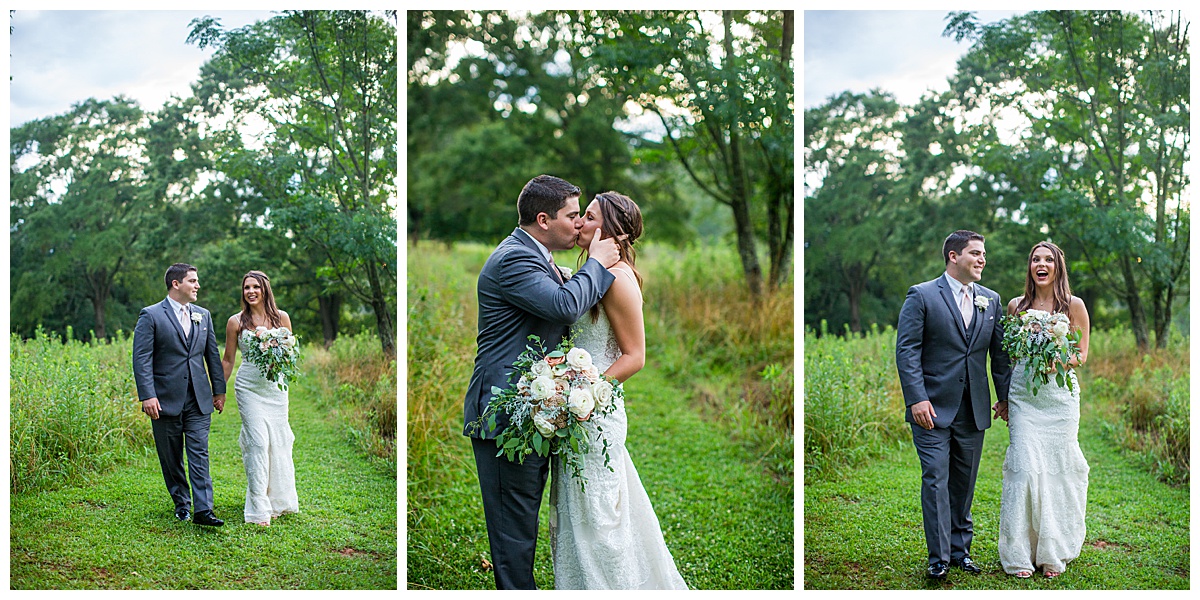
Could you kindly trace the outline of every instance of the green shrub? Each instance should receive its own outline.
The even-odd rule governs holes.
[[[94,472],[105,470],[153,446],[151,427],[140,411],[131,366],[132,339],[119,334],[111,343],[77,341],[68,330],[66,343],[39,330],[33,339],[23,340],[15,334],[10,339],[10,489],[13,494],[54,488],[84,481]]]

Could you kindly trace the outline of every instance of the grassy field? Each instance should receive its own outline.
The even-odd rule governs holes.
[[[920,469],[903,411],[894,364],[894,331],[888,330],[853,339],[808,335],[805,341],[805,495],[804,584],[806,589],[1186,589],[1190,587],[1189,496],[1187,468],[1188,350],[1186,339],[1173,339],[1168,349],[1139,354],[1127,332],[1093,332],[1089,363],[1081,372],[1080,446],[1091,467],[1088,495],[1087,533],[1082,553],[1059,578],[1019,580],[1002,573],[996,549],[1002,465],[1009,431],[1000,420],[987,432],[973,507],[976,534],[971,553],[985,573],[975,578],[955,569],[944,583],[930,583],[924,579],[925,551],[919,495]]]
[[[695,589],[792,589],[794,585],[792,382],[792,290],[754,306],[742,297],[734,255],[713,250],[684,252],[649,247],[638,264],[646,278],[647,366],[626,384],[630,430],[627,445],[662,526],[665,540],[684,579]],[[476,312],[475,279],[491,248],[478,245],[440,246],[409,247],[407,564],[409,589],[492,589],[487,537],[470,443],[462,434],[462,398],[473,366]],[[553,588],[553,573],[546,533],[549,503],[543,502],[541,540],[535,562],[535,578],[541,588]],[[574,256],[563,256],[555,262],[573,264]]]
[[[343,406],[332,411],[329,399],[319,398],[327,379],[336,378],[318,371],[325,367],[339,368],[336,360],[322,364],[319,349],[305,348],[304,375],[290,387],[290,422],[296,437],[294,456],[301,513],[281,518],[265,529],[241,522],[246,482],[237,441],[240,424],[232,388],[224,414],[214,414],[209,440],[216,514],[227,521],[223,528],[205,528],[175,520],[151,441],[149,422],[137,411],[129,365],[129,341],[95,346],[46,340],[23,342],[13,339],[12,454],[40,476],[28,477],[14,466],[10,502],[10,585],[13,590],[36,589],[396,589],[396,473],[385,458],[369,458],[354,442],[353,428],[343,419],[354,411]],[[92,430],[99,441],[76,441]],[[51,377],[35,381],[40,372]]]

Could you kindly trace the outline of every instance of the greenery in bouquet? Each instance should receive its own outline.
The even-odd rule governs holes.
[[[1048,384],[1050,374],[1054,373],[1056,382],[1061,388],[1074,389],[1067,365],[1070,360],[1080,354],[1079,343],[1082,332],[1071,329],[1068,315],[1031,309],[1018,314],[1003,317],[1000,322],[1004,330],[1003,348],[1013,362],[1026,360],[1027,383],[1035,396],[1041,387]]]
[[[246,359],[257,367],[265,379],[276,383],[280,390],[287,390],[287,382],[299,374],[298,364],[300,353],[298,339],[292,332],[284,327],[269,329],[261,325],[253,331],[243,330],[241,334]]]
[[[623,395],[622,385],[616,379],[599,373],[587,351],[573,346],[573,338],[564,339],[554,351],[546,352],[539,337],[531,334],[528,339],[532,342],[513,364],[514,371],[509,374],[510,385],[505,389],[492,387],[493,400],[474,425],[475,432],[484,427],[490,432],[496,430],[497,414],[509,414],[509,424],[498,432],[495,438],[499,456],[503,455],[510,461],[522,463],[527,456],[535,452],[540,456],[560,455],[571,474],[585,488],[587,479],[582,473],[582,458],[595,443],[600,443],[607,467],[609,462],[608,443],[599,424],[595,428],[598,434],[595,440],[591,439],[583,424],[612,412]]]

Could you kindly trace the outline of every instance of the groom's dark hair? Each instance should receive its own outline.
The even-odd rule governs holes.
[[[172,290],[172,281],[183,281],[186,277],[186,273],[198,270],[194,266],[184,263],[175,263],[168,268],[165,274],[165,281],[167,290]]]
[[[523,226],[535,223],[538,214],[544,212],[552,218],[556,217],[558,211],[562,209],[568,198],[580,196],[581,192],[580,188],[562,179],[552,176],[543,174],[535,177],[526,183],[519,196],[517,202],[519,225]]]
[[[950,234],[945,240],[942,252],[946,265],[949,261],[949,254],[951,251],[961,255],[963,250],[972,240],[985,241],[984,236],[975,232],[967,230],[959,230]]]

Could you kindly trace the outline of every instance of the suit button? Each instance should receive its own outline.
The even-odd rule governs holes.
[[[959,378],[959,382],[961,383],[965,381],[964,380],[963,378]]]

